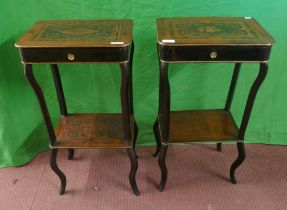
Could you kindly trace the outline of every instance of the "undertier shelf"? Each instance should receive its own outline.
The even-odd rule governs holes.
[[[122,114],[72,114],[70,115],[61,117],[55,130],[56,138],[56,142],[50,148],[127,148],[131,147],[124,140],[124,134],[122,122]],[[130,117],[131,133],[132,140],[134,135],[133,129],[134,127],[134,118]]]
[[[205,142],[215,142],[234,141],[238,141],[238,132],[239,130],[230,112],[227,112],[223,110],[193,110],[191,111],[176,111],[170,112],[170,122],[169,143],[182,143]]]

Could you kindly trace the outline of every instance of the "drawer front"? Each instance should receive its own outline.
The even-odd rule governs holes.
[[[159,45],[159,56],[162,61],[169,62],[240,62],[261,62],[268,61],[270,56],[271,46],[211,46],[169,46]]]
[[[129,57],[129,51],[130,53],[129,47],[112,47],[108,48],[102,47],[100,48],[21,48],[20,51],[23,63],[92,63],[96,62],[103,63],[120,63],[128,61]]]

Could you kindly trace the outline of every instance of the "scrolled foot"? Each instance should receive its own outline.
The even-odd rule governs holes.
[[[232,163],[230,170],[230,179],[233,184],[236,184],[237,182],[235,175],[235,172],[238,167],[242,164],[245,159],[246,154],[245,153],[244,143],[242,142],[238,142],[237,145],[238,152],[238,156],[236,160]]]
[[[57,154],[57,150],[56,149],[52,149],[51,152],[50,166],[53,171],[57,174],[59,178],[61,183],[61,187],[59,192],[61,196],[63,194],[64,194],[66,187],[66,177],[62,171],[58,168],[56,161]]]
[[[159,187],[159,191],[162,192],[166,184],[167,178],[167,173],[168,175],[166,164],[165,162],[166,154],[168,146],[166,145],[162,145],[160,149],[158,163],[161,170],[161,179]]]
[[[237,184],[237,181],[235,177],[235,176],[234,172],[233,174],[230,174],[230,180],[233,184]]]
[[[135,177],[138,167],[137,157],[136,156],[134,148],[130,148],[126,150],[128,151],[128,153],[131,163],[131,167],[129,175],[129,180],[133,193],[138,196],[140,193],[138,189],[138,188]]]

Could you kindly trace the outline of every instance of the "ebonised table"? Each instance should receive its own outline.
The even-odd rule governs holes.
[[[159,152],[159,164],[161,171],[161,180],[159,190],[162,191],[165,186],[167,178],[167,170],[165,161],[168,145],[181,143],[204,142],[219,142],[216,149],[221,150],[221,142],[232,141],[237,141],[238,156],[231,166],[230,171],[231,182],[236,184],[235,171],[245,159],[244,137],[256,95],[259,88],[266,76],[268,68],[268,63],[271,47],[274,41],[270,35],[261,27],[257,21],[249,17],[232,17],[226,18],[220,17],[218,18],[166,18],[157,20],[158,46],[158,55],[160,66],[159,105],[158,115],[153,127],[154,133],[157,143],[157,150],[154,155],[155,157]],[[179,63],[198,63],[205,62],[215,63],[220,62],[235,63],[235,66],[226,102],[224,108],[219,110],[194,110],[170,111],[170,89],[168,75],[168,65]],[[260,66],[259,73],[252,86],[249,93],[240,126],[238,128],[231,114],[230,109],[241,65],[241,63],[258,63]]]
[[[138,166],[137,157],[135,153],[135,145],[138,132],[137,124],[134,119],[133,107],[132,74],[132,64],[134,48],[134,44],[132,40],[132,20],[76,20],[74,21],[40,21],[34,24],[32,28],[24,35],[20,39],[16,44],[20,51],[25,74],[36,95],[39,102],[50,140],[51,156],[50,164],[53,171],[59,176],[61,183],[60,195],[65,192],[66,182],[66,178],[62,171],[57,167],[56,158],[58,149],[68,149],[69,153],[68,159],[72,159],[75,148],[79,149],[86,148],[126,148],[131,162],[131,168],[129,176],[129,180],[134,194],[138,195],[139,191],[136,183],[135,176]],[[121,71],[121,103],[122,113],[95,113],[91,114],[87,113],[80,114],[76,113],[68,113],[58,68],[58,63],[70,64],[85,63],[105,63],[110,64],[114,63],[119,64]],[[34,76],[32,68],[33,64],[50,64],[55,84],[61,115],[57,126],[54,131],[43,93]]]

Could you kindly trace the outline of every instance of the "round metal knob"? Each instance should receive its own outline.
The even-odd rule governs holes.
[[[71,53],[70,52],[67,56],[68,60],[73,61],[75,59],[75,55]]]
[[[217,52],[214,51],[210,53],[210,58],[215,59],[217,56]]]

